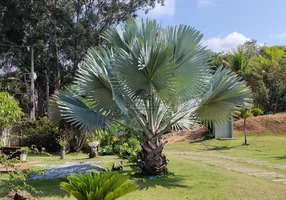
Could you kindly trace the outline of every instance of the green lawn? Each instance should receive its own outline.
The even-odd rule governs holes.
[[[237,140],[225,141],[210,140],[196,143],[180,142],[166,146],[165,151],[169,160],[169,171],[175,174],[173,175],[156,179],[147,179],[135,177],[129,165],[125,169],[125,173],[131,175],[131,179],[137,182],[139,186],[139,190],[121,198],[121,200],[140,200],[193,199],[217,199],[256,199],[260,200],[267,199],[285,199],[286,195],[286,185],[269,180],[251,176],[227,170],[223,168],[192,160],[184,157],[173,154],[180,151],[187,152],[201,152],[222,154],[259,159],[275,163],[286,164],[286,137],[278,136],[249,136],[250,146],[242,146],[242,137],[238,137]],[[59,183],[65,179],[60,180],[49,180],[33,181],[32,184],[38,189],[44,192],[40,195],[44,200],[65,199],[73,199],[59,189]],[[29,160],[38,161],[42,161],[41,164],[50,164],[68,162],[89,161],[86,154],[72,154],[67,156],[66,160],[61,160],[57,157],[50,157],[30,156]],[[93,159],[92,161],[99,161],[101,165],[110,168],[114,160],[119,159],[114,156],[106,156]],[[3,197],[5,193],[5,188],[0,188],[0,193]],[[0,175],[3,179],[6,176]]]
[[[217,153],[221,153],[233,156],[254,158],[264,160],[272,163],[285,164],[286,166],[286,136],[253,135],[248,136],[248,141],[250,145],[246,146],[242,145],[243,143],[244,137],[241,135],[236,137],[234,140],[208,140],[195,142],[191,143],[183,142],[178,142],[174,144],[166,146],[165,150],[166,152],[171,151],[179,151],[184,152],[182,151],[202,152]]]

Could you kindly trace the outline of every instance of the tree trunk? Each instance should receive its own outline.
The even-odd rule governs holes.
[[[49,78],[47,70],[45,70],[46,80],[46,114],[48,117],[49,113],[49,97],[50,99],[49,94],[50,96],[49,91]]]
[[[167,161],[166,157],[162,152],[163,148],[165,144],[162,140],[162,139],[157,136],[153,136],[151,139],[145,138],[144,137],[141,143],[142,150],[138,153],[138,159],[137,163],[141,170],[143,175],[156,175],[168,172],[167,167]]]
[[[246,119],[244,119],[244,123],[243,127],[244,133],[244,145],[247,145],[248,144],[247,140],[246,129]]]
[[[54,11],[53,15],[54,14],[53,18],[54,32],[54,42],[55,54],[55,58],[56,62],[55,63],[56,67],[55,84],[55,89],[58,90],[61,88],[61,74],[58,55],[58,50],[57,33],[57,23],[56,19],[57,20],[56,16],[57,8],[57,0],[55,0],[54,3]]]
[[[38,97],[37,101],[38,99],[37,108],[36,112],[37,110],[37,115],[35,116],[39,117],[43,117],[44,115],[44,98],[42,90],[43,89],[39,87],[37,90],[38,92]]]

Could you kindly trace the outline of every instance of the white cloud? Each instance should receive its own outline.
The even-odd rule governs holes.
[[[160,3],[156,3],[156,4],[155,8],[151,10],[148,14],[150,14],[150,15],[155,17],[158,16],[173,16],[175,13],[175,0],[165,0],[164,5],[163,7]]]
[[[222,51],[227,52],[234,48],[235,48],[239,45],[245,44],[244,43],[248,40],[250,40],[250,38],[248,38],[242,34],[237,32],[233,32],[225,37],[217,37],[209,39],[206,42],[208,48],[215,52],[220,52]]]
[[[200,7],[205,7],[209,6],[213,4],[213,0],[197,0],[197,6]]]

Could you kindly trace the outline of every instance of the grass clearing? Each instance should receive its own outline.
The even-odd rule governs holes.
[[[190,143],[186,141],[179,142],[166,146],[165,151],[169,160],[169,171],[175,174],[171,176],[154,179],[148,179],[135,177],[132,170],[132,166],[126,165],[124,173],[129,174],[134,181],[139,185],[139,190],[122,197],[121,200],[164,200],[169,199],[173,200],[189,199],[206,200],[213,199],[220,200],[257,199],[262,200],[275,199],[279,200],[285,199],[286,193],[286,185],[261,178],[249,176],[245,174],[230,171],[220,167],[192,160],[182,156],[175,155],[176,152],[211,152],[219,154],[260,159],[275,163],[286,164],[285,160],[282,156],[286,154],[286,137],[278,136],[249,136],[250,146],[242,146],[243,141],[243,137],[239,136],[236,140],[222,141],[213,140],[203,141],[205,143]],[[34,162],[39,161],[45,166],[36,169],[50,168],[47,166],[57,165],[69,162],[100,162],[101,165],[110,169],[114,161],[118,161],[117,156],[108,156],[98,157],[94,159],[87,159],[87,155],[83,154],[68,154],[65,160],[60,160],[58,156],[49,157],[45,156],[30,156],[28,160]],[[65,179],[57,179],[55,180],[42,180],[32,181],[31,184],[44,193],[40,195],[42,200],[52,200],[59,199],[63,200],[74,199],[58,188],[61,181],[65,181]],[[5,188],[0,188],[0,196],[4,196],[6,192]],[[5,179],[5,175],[0,175],[0,179]]]
[[[285,136],[253,135],[248,136],[248,140],[250,145],[246,146],[243,145],[243,136],[239,135],[233,140],[209,140],[201,141],[190,143],[183,141],[178,142],[171,145],[167,145],[165,149],[166,152],[170,151],[172,152],[176,151],[180,152],[189,151],[196,152],[200,152],[221,153],[233,156],[253,158],[267,161],[273,163],[282,164],[286,164],[286,136]]]

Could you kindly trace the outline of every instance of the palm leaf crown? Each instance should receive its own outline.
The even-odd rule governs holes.
[[[127,125],[134,127],[147,136],[164,133],[171,127],[177,126],[187,129],[192,121],[197,120],[206,122],[227,120],[236,108],[250,102],[251,93],[243,81],[229,70],[221,67],[213,75],[206,63],[209,58],[209,53],[202,44],[202,34],[189,26],[181,25],[177,27],[168,27],[163,30],[155,20],[142,21],[131,19],[125,23],[123,27],[109,29],[102,36],[106,42],[106,47],[90,48],[79,68],[75,82],[78,87],[75,91],[69,90],[59,91],[54,95],[50,109],[52,118],[56,121],[63,119],[81,128],[88,129],[105,128],[114,121],[119,121]]]

